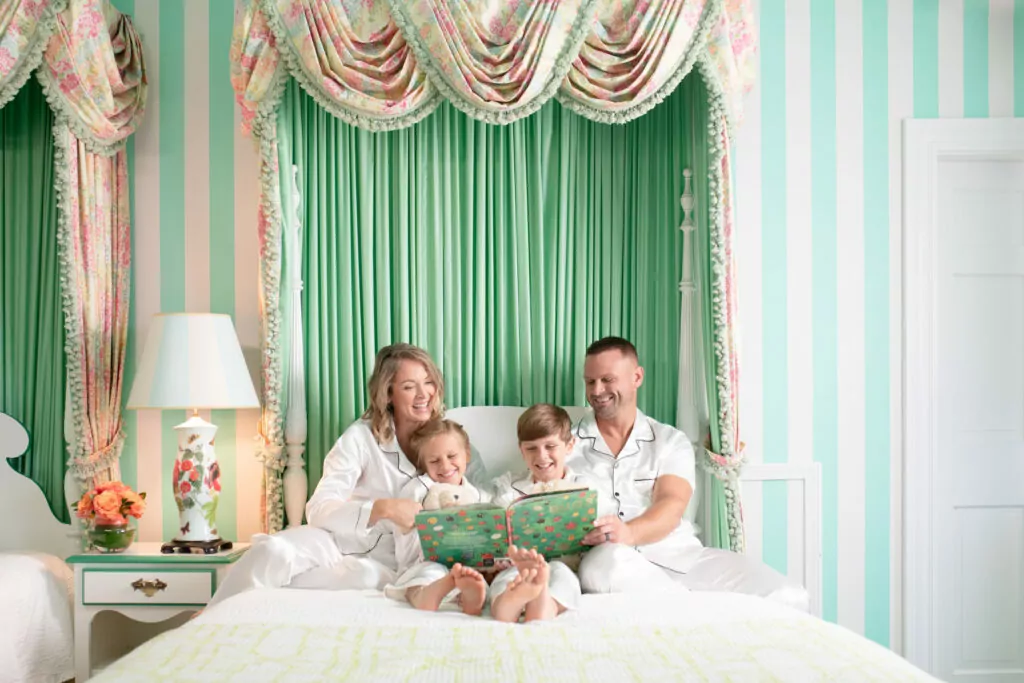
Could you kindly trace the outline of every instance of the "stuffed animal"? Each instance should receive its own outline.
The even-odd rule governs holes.
[[[423,510],[435,510],[480,503],[480,494],[474,487],[441,483],[432,485],[422,503]]]

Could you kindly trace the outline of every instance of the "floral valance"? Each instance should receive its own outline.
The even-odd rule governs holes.
[[[622,123],[641,115],[668,95],[697,63],[722,99],[726,117],[734,123],[741,115],[742,95],[753,85],[754,22],[749,0],[482,0],[470,3],[457,0],[246,0],[238,5],[232,51],[232,79],[248,128],[258,113],[274,109],[286,78],[291,75],[325,108],[349,123],[378,131],[409,126],[430,113],[443,97],[470,116],[497,124],[528,116],[553,97],[580,114],[595,120]]]
[[[92,151],[108,154],[116,150],[138,126],[144,113],[147,87],[141,41],[129,17],[121,14],[106,0],[0,0],[0,107],[7,103],[22,86],[30,73],[35,71],[58,118],[74,132],[76,137]]]

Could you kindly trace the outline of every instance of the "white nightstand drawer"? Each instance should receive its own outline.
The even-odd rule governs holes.
[[[209,569],[154,570],[150,569],[90,569],[84,569],[82,585],[83,596],[82,601],[84,605],[127,605],[131,604],[146,605],[205,605],[210,599],[214,591],[215,570]]]

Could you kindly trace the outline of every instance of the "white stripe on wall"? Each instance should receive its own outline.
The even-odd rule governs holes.
[[[210,130],[209,107],[209,66],[210,48],[208,39],[186,40],[184,72],[184,88],[187,95],[183,106],[185,119],[184,180],[185,199],[184,216],[186,269],[188,274],[184,283],[184,300],[188,312],[208,312],[210,308],[210,259],[209,142]],[[191,35],[204,38],[209,37],[209,11],[208,0],[184,0],[184,21]]]
[[[946,118],[962,118],[964,111],[964,65],[963,61],[964,39],[963,17],[964,13],[964,0],[943,0],[938,4],[939,86],[939,116]]]
[[[743,151],[736,154],[735,171],[736,197],[744,197],[742,202],[736,201],[736,239],[735,244],[738,274],[738,300],[760,302],[762,286],[761,249],[761,97],[760,88],[757,84],[747,98],[743,125],[736,133],[736,149]],[[746,453],[750,462],[763,462],[763,423],[762,392],[763,383],[762,324],[761,305],[755,305],[743,311],[740,318],[740,355],[743,363],[740,387],[740,414],[742,418],[743,439],[747,444]],[[747,551],[753,557],[762,557],[762,487],[759,483],[743,487],[743,504]],[[758,56],[756,69],[760,74],[760,60]]]
[[[889,157],[890,242],[889,247],[890,307],[890,397],[900,396],[902,378],[899,372],[902,340],[901,327],[902,312],[900,280],[902,257],[902,120],[913,116],[914,106],[913,83],[913,4],[909,2],[889,2],[889,20],[888,43]],[[890,404],[891,519],[890,548],[891,567],[890,578],[890,647],[899,653],[902,648],[902,522],[901,501],[902,479],[902,415],[900,401],[892,400]]]
[[[136,359],[140,360],[152,316],[160,311],[160,159],[159,128],[160,116],[159,77],[159,9],[156,2],[138,2],[133,22],[144,37],[143,46],[149,84],[146,118],[135,136],[135,203],[137,208],[133,230],[135,245],[135,279]],[[139,536],[142,541],[163,541],[162,501],[164,482],[160,452],[161,436],[161,411],[141,410],[137,412],[137,489],[146,493],[148,513],[139,519]]]
[[[257,295],[258,278],[258,248],[257,217],[259,157],[253,145],[253,139],[241,134],[241,112],[235,106],[234,173],[235,325],[257,392],[262,396],[260,364],[260,338],[259,307]],[[260,515],[263,467],[256,458],[258,410],[241,410],[236,412],[236,488],[237,532],[239,540],[248,540],[252,535],[261,531],[262,520]]]
[[[787,157],[786,179],[787,241],[787,326],[789,463],[812,463],[813,377],[812,316],[811,143],[810,76],[810,0],[790,0],[787,4],[786,30],[786,123]],[[792,576],[802,568],[803,548],[802,488],[793,482],[788,487],[788,567]]]
[[[838,494],[837,617],[840,624],[858,633],[864,632],[865,576],[864,572],[865,540],[864,494],[865,466],[864,291],[863,90],[859,85],[863,82],[862,7],[860,0],[844,0],[836,5],[836,58],[836,110],[837,218],[837,249],[838,425]]]
[[[1012,117],[1014,106],[1014,0],[990,0],[989,23],[989,117]]]

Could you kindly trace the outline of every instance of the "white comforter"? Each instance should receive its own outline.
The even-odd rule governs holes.
[[[41,553],[0,553],[0,669],[0,683],[45,683],[65,681],[73,678],[73,573],[66,563],[54,556]]]
[[[842,628],[765,600],[736,594],[675,592],[661,595],[584,595],[579,610],[548,622],[511,625],[455,612],[426,613],[384,598],[377,592],[270,589],[245,592],[207,610],[198,618],[147,643],[103,672],[95,681],[400,681],[685,681],[926,681],[933,680],[889,651]]]

